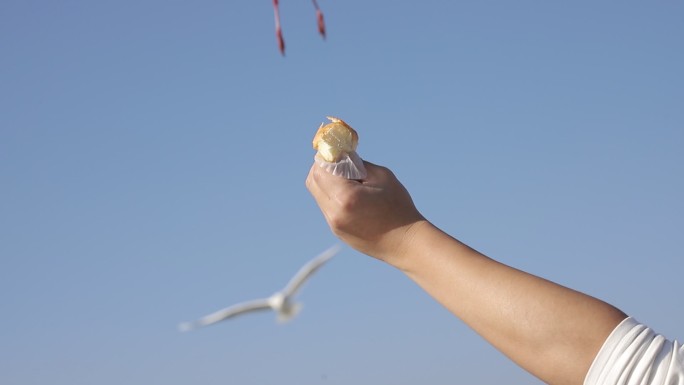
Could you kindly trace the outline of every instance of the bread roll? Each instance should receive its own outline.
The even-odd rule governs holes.
[[[350,179],[360,180],[366,177],[366,171],[362,160],[355,151],[358,145],[358,133],[350,126],[342,120],[334,117],[327,117],[331,122],[325,125],[322,123],[315,135],[313,141],[313,147],[317,152],[315,159],[319,165],[335,175],[344,177]]]
[[[332,117],[326,117],[332,122],[324,125],[323,122],[317,131],[313,140],[313,148],[318,151],[322,158],[328,162],[337,162],[345,154],[356,150],[358,143],[358,133],[344,121],[340,119]]]

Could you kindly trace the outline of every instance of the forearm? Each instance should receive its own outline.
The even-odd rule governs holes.
[[[526,370],[550,384],[581,384],[594,357],[607,337],[617,324],[625,318],[625,314],[612,306],[594,298],[510,267],[493,260],[472,249],[441,231],[426,221],[419,221],[406,230],[406,240],[399,255],[384,260],[401,270],[444,306],[498,349]]]
[[[595,356],[610,333],[626,316],[616,308],[596,299],[499,263],[479,253],[444,233],[425,220],[416,209],[408,193],[390,170],[366,162],[368,177],[362,181],[351,181],[330,175],[314,166],[307,177],[307,184],[334,233],[357,250],[385,261],[403,271],[454,314],[519,365],[544,381],[553,385],[581,384]]]

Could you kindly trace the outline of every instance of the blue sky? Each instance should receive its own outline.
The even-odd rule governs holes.
[[[672,338],[684,339],[684,308],[681,303],[682,233],[684,226],[684,49],[684,2],[383,1],[319,1],[329,28],[326,42],[317,35],[314,10],[309,1],[280,1],[287,56],[277,53],[271,1],[1,1],[0,6],[0,300],[0,383],[7,384],[337,384],[445,384],[540,383],[504,358],[397,271],[347,247],[306,284],[300,296],[306,307],[294,322],[279,326],[268,313],[245,317],[191,333],[178,333],[177,324],[245,299],[269,295],[283,285],[301,264],[336,241],[303,184],[314,154],[309,141],[327,114],[345,118],[360,134],[359,152],[365,159],[390,167],[408,188],[421,212],[438,226],[493,258],[606,300]]]

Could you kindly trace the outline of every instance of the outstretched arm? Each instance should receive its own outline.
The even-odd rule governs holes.
[[[330,175],[314,165],[307,178],[307,186],[317,202],[333,232],[357,250],[384,261],[401,270],[449,310],[489,342],[523,368],[549,384],[581,384],[595,356],[610,333],[627,315],[608,304],[592,297],[497,262],[480,253],[448,235],[426,220],[416,209],[407,191],[389,169],[367,163],[368,178],[363,181],[352,181]]]

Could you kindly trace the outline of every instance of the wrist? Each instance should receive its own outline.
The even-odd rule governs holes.
[[[420,253],[421,245],[430,232],[436,229],[427,219],[421,218],[415,221],[394,229],[391,234],[388,234],[392,240],[389,243],[384,249],[388,250],[378,256],[379,259],[400,270],[406,272],[410,267],[412,260]]]

